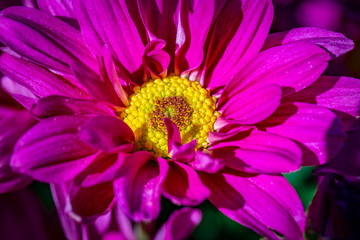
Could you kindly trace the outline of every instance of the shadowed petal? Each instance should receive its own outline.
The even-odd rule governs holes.
[[[323,49],[311,43],[296,42],[268,49],[262,52],[241,70],[237,75],[225,88],[219,100],[218,105],[224,104],[229,99],[245,88],[267,85],[273,83],[277,84],[284,89],[283,94],[289,95],[288,94],[302,90],[318,79],[325,69],[330,58],[329,54]]]
[[[288,96],[283,99],[283,102],[303,102],[315,104],[319,106],[328,108],[334,111],[341,119],[346,127],[346,130],[352,130],[360,127],[360,123],[358,119],[360,115],[360,79],[358,79],[347,77],[323,76],[307,88],[297,93]]]
[[[178,240],[187,239],[191,234],[194,229],[200,222],[202,218],[202,214],[200,210],[196,209],[187,208],[183,208],[178,210],[171,214],[167,222],[163,224],[158,232],[154,238],[154,240]]]
[[[31,114],[38,118],[45,118],[62,115],[108,115],[113,116],[114,112],[107,106],[99,102],[90,100],[79,99],[54,95],[52,95],[41,99],[31,107]]]
[[[132,152],[134,149],[134,145],[135,137],[133,132],[129,126],[124,122],[116,117],[108,116],[98,116],[92,118],[83,125],[79,130],[79,134],[81,139],[85,142],[94,147],[107,152],[117,151]]]
[[[70,73],[69,64],[74,61],[79,61],[91,68],[96,69],[95,60],[91,56],[82,39],[81,33],[66,23],[44,12],[34,9],[22,7],[12,7],[1,11],[2,15],[0,18],[0,38],[3,43],[19,54],[46,67],[66,73]]]
[[[66,17],[75,18],[73,12],[73,5],[71,0],[37,0],[37,4],[38,4],[40,10],[45,11],[55,16],[62,16]]]
[[[200,173],[200,177],[211,192],[209,199],[211,203],[228,217],[250,228],[265,237],[272,239],[279,239],[281,238],[270,230],[270,228],[281,234],[287,239],[302,239],[305,223],[305,216],[302,204],[298,196],[294,190],[284,177],[280,176],[256,175],[248,175],[227,171],[222,172],[224,173],[210,174]]]
[[[136,152],[124,160],[123,166],[119,174],[119,178],[114,181],[114,187],[117,205],[128,217],[137,222],[147,220],[152,220],[158,217],[160,210],[161,186],[166,177],[168,170],[168,166],[165,160],[161,158],[155,159],[151,153],[145,152]]]
[[[247,63],[259,52],[269,31],[273,16],[273,7],[271,1],[265,0],[250,0],[244,1],[234,0],[230,0],[223,8],[218,17],[210,34],[211,41],[206,55],[205,66],[205,81],[202,85],[211,89],[224,85]]]
[[[270,34],[267,38],[264,44],[263,49],[267,49],[276,46],[283,45],[288,43],[300,41],[303,42],[307,42],[315,44],[327,50],[331,55],[334,58],[344,54],[354,48],[354,44],[353,41],[347,38],[341,33],[334,32],[323,29],[311,27],[303,27],[301,28],[297,28],[282,32]]]
[[[276,109],[280,104],[281,97],[282,93],[280,87],[276,84],[272,84],[258,88],[248,88],[244,90],[239,92],[228,100],[222,108],[219,109],[222,111],[222,116],[227,119],[231,119],[231,123],[232,122],[239,124],[254,124],[259,122],[265,119],[271,115]]]
[[[211,157],[211,156],[205,153],[200,149],[198,149],[196,153],[194,161],[190,162],[189,165],[193,168],[198,171],[203,171],[209,173],[215,173],[220,170],[224,167],[224,161],[220,158]]]
[[[19,172],[27,174],[38,180],[48,182],[61,182],[72,178],[84,169],[91,161],[95,156],[96,150],[80,140],[79,136],[77,135],[78,127],[85,123],[88,118],[76,116],[64,116],[60,117],[55,117],[42,120],[23,135],[19,140],[15,146],[13,155],[11,159],[11,166]]]
[[[295,140],[303,150],[303,164],[308,165],[315,165],[322,164],[334,157],[339,152],[343,145],[346,135],[343,130],[343,126],[341,122],[334,113],[327,109],[310,104],[302,103],[283,103],[272,116],[260,124],[260,126],[266,128],[266,131]]]
[[[164,196],[171,200],[174,204],[181,205],[194,206],[198,205],[206,199],[209,195],[209,190],[204,186],[195,170],[188,166],[182,163],[178,162],[170,162],[169,167],[168,174],[162,186]]]

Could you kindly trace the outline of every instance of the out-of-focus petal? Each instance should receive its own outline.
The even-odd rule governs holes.
[[[38,118],[45,118],[62,115],[108,115],[113,116],[114,112],[107,106],[99,102],[91,100],[79,99],[62,96],[55,95],[51,95],[41,99],[35,104],[31,107],[31,114]]]
[[[32,105],[37,102],[38,98],[38,97],[33,94],[30,90],[23,86],[6,76],[5,76],[1,78],[1,88],[14,99],[24,107],[28,109],[31,108]]]
[[[274,84],[269,85],[256,88],[247,88],[228,99],[224,106],[219,110],[222,111],[222,116],[227,119],[231,119],[231,122],[248,125],[257,123],[265,119],[271,115],[277,108],[280,104],[281,97],[282,93],[281,89],[278,85]]]
[[[162,50],[166,44],[165,41],[161,40],[154,40],[149,42],[146,46],[145,51],[143,58],[143,64],[150,76],[148,76],[152,78],[161,77],[165,77],[167,74],[168,67],[170,62],[170,57],[168,53],[166,51]]]
[[[188,166],[182,163],[178,162],[169,162],[169,168],[167,176],[162,186],[164,196],[171,200],[174,204],[181,205],[194,206],[198,205],[206,199],[209,195],[209,190],[204,186],[195,170]]]
[[[42,120],[23,135],[18,141],[15,146],[13,155],[10,164],[18,172],[27,174],[38,180],[48,182],[59,182],[68,180],[72,178],[84,169],[91,161],[95,157],[94,154],[97,150],[82,142],[77,134],[78,128],[88,120],[88,117],[72,116],[57,117],[49,118]]]
[[[141,152],[136,152],[126,158],[119,174],[119,178],[114,181],[114,187],[117,205],[128,217],[137,222],[147,220],[152,220],[158,217],[160,210],[161,186],[166,177],[168,170],[168,166],[165,160],[161,158],[155,159],[151,153],[139,151]]]
[[[116,151],[132,152],[134,149],[134,145],[135,137],[133,132],[129,126],[124,122],[116,117],[108,116],[96,116],[87,121],[85,124],[80,127],[79,132],[80,138],[85,142],[94,147],[107,152]]]
[[[198,171],[203,171],[209,173],[215,173],[220,170],[224,167],[224,162],[221,158],[217,158],[213,157],[208,154],[204,153],[202,149],[198,149],[195,155],[194,161],[190,162],[189,165],[193,168]]]
[[[241,139],[235,139],[214,144],[211,149],[216,157],[224,160],[226,166],[243,171],[258,173],[278,174],[298,170],[302,163],[302,152],[299,146],[293,141],[283,137],[262,131],[254,130],[249,133],[249,135]],[[228,154],[223,154],[222,152],[226,152]]]
[[[206,57],[204,69],[205,73],[205,81],[203,85],[211,89],[227,84],[230,79],[246,64],[259,52],[269,31],[273,16],[273,7],[271,1],[267,0],[249,0],[245,1],[235,0],[229,0],[220,13],[209,36],[211,40]]]
[[[219,100],[218,104],[224,104],[229,99],[230,99],[245,88],[250,87],[262,86],[274,83],[283,88],[283,94],[288,94],[302,90],[318,79],[327,66],[330,56],[325,50],[311,43],[296,42],[271,48],[262,52],[241,70],[225,88]]]
[[[37,0],[37,3],[40,10],[45,11],[55,16],[62,16],[67,17],[74,18],[72,0]]]
[[[212,174],[200,173],[200,177],[211,192],[209,199],[220,211],[230,218],[252,229],[261,235],[273,239],[279,239],[281,238],[270,230],[270,228],[281,234],[287,239],[302,239],[305,223],[305,216],[302,204],[296,192],[283,176],[256,175],[247,175],[229,171],[225,171],[222,173]]]
[[[326,30],[325,29],[309,27],[303,27],[301,28],[295,28],[288,31],[270,34],[267,38],[264,44],[263,49],[267,49],[276,46],[283,45],[289,43],[301,41],[302,42],[307,42],[315,44],[327,50],[331,55],[334,58],[344,54],[354,48],[354,44],[353,41],[345,37],[343,34]]]
[[[283,99],[283,102],[303,102],[315,104],[318,106],[325,107],[333,110],[343,122],[347,130],[352,130],[360,127],[360,123],[358,120],[360,116],[360,79],[357,79],[348,77],[322,76],[314,83],[300,92],[288,96]]]
[[[328,109],[305,103],[283,103],[271,117],[259,124],[259,127],[266,128],[266,131],[295,140],[303,150],[303,164],[308,165],[314,165],[323,164],[333,157],[339,152],[343,145],[346,135],[343,130],[343,126],[339,118],[332,112]]]
[[[163,224],[158,232],[154,238],[154,240],[178,240],[187,239],[191,234],[194,229],[200,222],[202,218],[202,214],[200,210],[196,209],[186,208],[182,208],[182,209],[175,211],[169,218],[166,223]]]
[[[129,75],[134,79],[142,79],[142,56],[144,52],[144,46],[134,23],[127,9],[125,1],[111,0],[100,0],[82,0],[80,1],[74,1],[74,11],[80,24],[81,30],[83,34],[84,38],[92,52],[96,55],[101,56],[102,54],[102,49],[104,44],[108,45],[112,50],[117,62],[127,70]]]
[[[69,64],[74,61],[81,62],[91,68],[96,70],[95,60],[90,54],[85,44],[79,31],[62,21],[44,12],[35,9],[23,7],[12,7],[2,11],[0,19],[0,38],[3,43],[19,54],[43,66],[66,73],[70,73]]]

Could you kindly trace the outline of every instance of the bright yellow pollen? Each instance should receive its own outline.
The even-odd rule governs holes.
[[[143,84],[141,87],[134,87],[134,94],[130,96],[129,107],[119,115],[131,128],[134,132],[135,136],[135,143],[137,150],[143,150],[153,152],[155,156],[168,157],[167,136],[167,131],[163,120],[166,116],[176,124],[180,131],[182,142],[184,144],[194,139],[198,140],[196,148],[204,147],[205,149],[208,145],[207,138],[209,132],[213,130],[213,125],[219,114],[215,109],[216,99],[210,96],[209,91],[201,87],[198,82],[191,82],[185,78],[181,78],[177,76],[170,76],[165,78],[152,80]]]

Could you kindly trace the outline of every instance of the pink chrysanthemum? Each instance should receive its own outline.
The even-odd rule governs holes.
[[[25,133],[16,144],[11,161],[12,168],[37,180],[59,185],[65,184],[68,193],[66,210],[75,220],[88,221],[112,209],[115,202],[133,221],[151,220],[159,215],[161,194],[176,204],[185,205],[197,205],[208,198],[219,210],[232,219],[271,239],[279,238],[272,230],[290,239],[302,238],[305,222],[304,211],[297,194],[281,174],[297,170],[303,165],[315,165],[324,163],[341,149],[346,129],[357,128],[354,119],[359,116],[359,80],[345,77],[321,77],[328,61],[352,49],[353,43],[341,34],[315,28],[300,28],[281,33],[268,35],[273,15],[272,2],[267,0],[190,1],[101,0],[38,1],[41,11],[20,7],[9,8],[0,13],[0,40],[10,49],[0,57],[0,70],[9,77],[3,83],[4,88],[40,121]],[[344,120],[345,129],[340,119]]]

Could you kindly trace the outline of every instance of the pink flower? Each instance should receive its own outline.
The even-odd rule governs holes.
[[[89,221],[111,210],[115,204],[134,221],[153,220],[159,215],[161,194],[179,205],[195,206],[208,198],[219,210],[232,219],[271,239],[279,238],[272,230],[289,239],[302,238],[304,229],[304,211],[297,194],[281,174],[297,170],[303,165],[323,164],[338,153],[346,136],[343,130],[359,127],[354,120],[359,116],[359,79],[321,76],[330,60],[352,49],[354,43],[341,34],[315,28],[302,28],[268,35],[273,15],[272,3],[268,0],[246,1],[136,1],[79,1],[61,1],[66,4],[51,3],[41,11],[18,7],[3,10],[0,17],[0,40],[11,49],[0,57],[0,70],[10,78],[4,85],[6,90],[38,119],[39,123],[24,134],[17,143],[11,161],[12,168],[37,180],[55,184],[67,182],[68,213],[79,221]],[[65,22],[45,12],[74,18]]]

